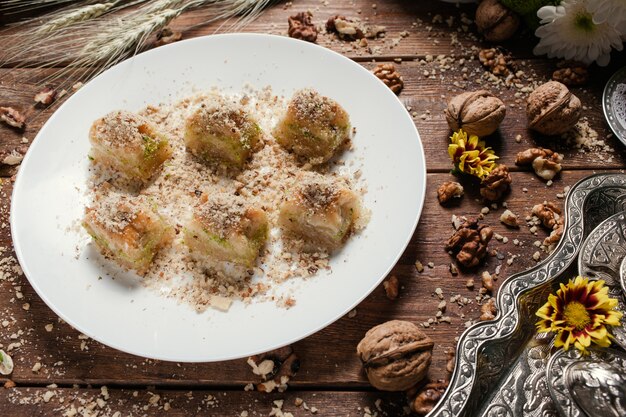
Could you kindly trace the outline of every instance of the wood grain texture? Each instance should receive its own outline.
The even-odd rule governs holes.
[[[268,415],[277,399],[285,399],[283,410],[301,417],[312,413],[294,405],[297,396],[326,416],[363,416],[367,410],[390,416],[402,415],[403,395],[377,392],[370,387],[354,349],[369,328],[390,319],[403,319],[422,324],[435,318],[439,301],[434,291],[440,287],[447,303],[444,315],[450,317],[450,323],[433,324],[423,330],[436,342],[428,378],[434,380],[446,377],[447,350],[452,350],[467,323],[478,319],[480,312],[477,297],[481,272],[500,270],[496,289],[506,277],[537,264],[532,255],[547,256],[533,244],[549,235],[545,229],[532,234],[523,220],[535,204],[548,200],[564,203],[557,195],[580,179],[595,172],[623,169],[626,158],[621,144],[609,136],[610,132],[601,115],[600,100],[604,84],[613,71],[626,63],[625,54],[615,55],[608,68],[592,67],[589,85],[572,90],[583,102],[588,123],[613,150],[597,152],[581,152],[562,143],[558,138],[545,138],[527,131],[523,93],[484,80],[485,73],[475,56],[480,49],[491,45],[482,41],[472,22],[475,5],[454,5],[435,1],[385,0],[353,0],[348,2],[308,0],[290,3],[278,2],[247,27],[244,31],[286,35],[288,16],[310,9],[315,23],[322,27],[328,17],[339,14],[387,27],[384,38],[368,41],[367,47],[340,40],[322,30],[316,43],[348,56],[371,70],[379,61],[393,62],[404,77],[405,87],[399,96],[419,130],[427,158],[428,181],[426,198],[419,226],[392,273],[401,283],[398,300],[387,299],[382,284],[357,307],[355,317],[343,317],[323,330],[294,344],[294,349],[302,362],[286,393],[243,392],[245,384],[259,382],[244,359],[218,363],[186,364],[148,360],[120,352],[87,338],[60,320],[39,298],[19,269],[13,252],[8,221],[13,168],[0,165],[0,229],[0,348],[10,351],[16,366],[11,378],[19,387],[0,390],[0,416],[23,417],[61,415],[71,406],[92,408],[103,415],[116,417],[130,415],[219,416]],[[453,259],[444,249],[445,242],[452,233],[451,215],[477,217],[484,206],[475,183],[464,181],[465,197],[444,208],[436,200],[436,189],[443,181],[454,180],[446,150],[449,133],[442,111],[450,97],[463,91],[488,87],[508,105],[507,115],[498,133],[485,139],[514,173],[511,193],[506,197],[507,207],[519,216],[523,225],[518,229],[507,228],[498,221],[504,208],[490,209],[482,221],[509,242],[492,239],[489,256],[480,267],[454,275],[449,271]],[[33,97],[40,89],[43,80],[58,69],[0,68],[0,106],[12,106],[27,114],[27,130],[20,132],[0,124],[0,154],[28,146],[56,106],[45,109],[34,107]],[[513,166],[516,152],[537,145],[556,148],[565,154],[564,170],[550,187],[532,173]],[[523,85],[548,80],[557,62],[531,55],[534,41],[528,34],[522,34],[504,46],[514,54],[517,66],[528,76]],[[225,31],[224,21],[200,26],[208,17],[203,11],[187,12],[172,23],[173,30],[181,30],[185,39]],[[457,294],[473,302],[461,306],[449,300]],[[79,73],[62,84],[71,93],[71,86],[81,78]],[[426,268],[419,274],[414,265],[418,259]],[[109,385],[107,400],[98,387]],[[474,291],[466,287],[467,279],[475,280]],[[47,403],[43,400],[49,390],[54,393]],[[55,382],[63,388],[43,388]],[[447,61],[442,65],[437,55],[444,55]],[[521,144],[514,141],[521,134]],[[406,199],[414,198],[409,190]]]
[[[550,188],[532,174],[524,172],[513,173],[513,190],[506,200],[508,207],[522,219],[520,230],[510,229],[498,222],[502,207],[485,214],[483,223],[492,226],[495,232],[508,238],[507,244],[493,239],[490,248],[493,253],[481,267],[470,270],[461,270],[458,276],[453,276],[448,269],[453,259],[444,249],[445,242],[453,232],[451,214],[476,218],[484,205],[480,201],[477,188],[466,182],[466,195],[453,207],[441,207],[436,200],[436,190],[439,184],[455,177],[441,173],[429,174],[426,201],[419,225],[408,247],[392,272],[401,282],[400,297],[394,301],[387,299],[382,285],[357,307],[356,317],[344,317],[321,331],[295,344],[294,348],[302,362],[301,370],[289,384],[295,388],[314,387],[325,388],[334,387],[366,389],[368,385],[355,352],[356,345],[370,327],[391,319],[402,319],[422,323],[435,317],[439,300],[435,295],[435,288],[441,288],[448,304],[444,315],[451,317],[451,323],[436,324],[425,330],[436,343],[430,375],[432,379],[446,378],[447,351],[455,347],[455,338],[463,332],[466,322],[479,318],[479,306],[476,300],[482,271],[494,273],[497,265],[502,265],[496,287],[509,275],[526,269],[536,263],[531,256],[538,251],[533,242],[543,240],[549,233],[541,228],[533,236],[523,220],[531,211],[533,205],[548,199],[562,205],[563,201],[554,196],[592,171],[565,171]],[[92,340],[86,339],[59,319],[37,296],[23,276],[9,273],[0,283],[0,315],[7,318],[9,325],[0,328],[0,342],[6,348],[10,343],[21,341],[22,345],[12,351],[16,366],[12,377],[19,385],[52,383],[75,384],[104,384],[182,386],[242,386],[256,379],[244,360],[205,364],[179,364],[142,359],[110,349]],[[471,304],[462,307],[450,302],[448,298],[458,294],[472,300]],[[0,242],[7,248],[10,244],[7,227],[1,229]],[[415,260],[421,261],[425,268],[424,273],[417,273]],[[476,281],[473,292],[465,287],[468,279]],[[33,372],[32,368],[38,362],[42,364],[41,371]],[[7,224],[7,212],[5,208],[0,223]],[[10,191],[9,181],[5,181],[4,196]],[[506,261],[513,255],[518,257],[510,266]],[[44,330],[47,324],[53,324],[52,332]],[[30,304],[28,312],[21,307],[25,302]],[[519,239],[520,246],[514,245],[513,239]],[[540,251],[542,259],[547,255]]]
[[[395,394],[372,392],[335,392],[321,391],[289,392],[272,394],[238,391],[212,391],[196,390],[192,391],[151,389],[117,389],[106,387],[104,391],[100,388],[18,388],[0,390],[0,415],[15,417],[61,416],[76,411],[79,416],[135,417],[161,415],[171,417],[217,417],[268,416],[282,402],[281,408],[284,413],[291,413],[295,417],[318,415],[334,417],[362,416],[367,412],[381,416],[399,416],[404,414],[405,401],[401,394]],[[296,405],[296,399],[302,400],[301,406]]]
[[[485,139],[487,145],[493,147],[501,161],[512,170],[519,169],[514,164],[517,153],[533,146],[541,146],[557,150],[564,155],[563,169],[602,169],[623,167],[626,160],[623,145],[614,137],[605,121],[600,105],[603,85],[611,71],[626,60],[615,60],[610,69],[594,69],[600,76],[592,78],[588,86],[571,89],[581,100],[585,107],[584,118],[590,127],[596,131],[599,139],[605,141],[608,147],[605,151],[601,146],[580,149],[567,143],[560,137],[547,137],[531,131],[527,128],[527,120],[525,107],[527,94],[520,93],[519,88],[503,86],[500,81],[484,81],[485,70],[477,60],[465,60],[462,66],[459,60],[443,63],[435,61],[431,62],[419,59],[394,64],[404,78],[405,86],[399,97],[409,112],[421,136],[429,172],[446,172],[452,167],[446,148],[449,141],[450,130],[446,122],[443,110],[450,98],[465,91],[470,91],[486,88],[502,99],[507,106],[507,114],[499,130]],[[43,124],[60,103],[46,109],[33,106],[33,98],[39,88],[33,81],[56,70],[32,70],[23,69],[10,73],[1,81],[5,87],[0,90],[0,103],[12,106],[21,111],[29,118],[24,132],[0,124],[0,153],[25,146],[23,137],[31,142]],[[525,87],[549,80],[555,63],[542,60],[517,60],[518,65],[529,77],[520,84]],[[22,84],[19,79],[28,77],[32,81]],[[372,70],[376,64],[364,63],[365,67]],[[372,103],[372,112],[376,112],[376,103]],[[0,77],[7,72],[0,69]],[[359,144],[358,134],[354,143]],[[394,134],[391,126],[388,134]],[[519,143],[514,139],[521,136]],[[463,81],[464,73],[468,79]]]

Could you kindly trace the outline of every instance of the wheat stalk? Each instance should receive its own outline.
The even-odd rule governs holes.
[[[119,4],[123,0],[118,0],[111,2],[94,4],[81,7],[68,13],[52,19],[39,26],[36,30],[36,34],[47,34],[59,29],[81,22],[99,17],[101,16]]]
[[[4,0],[0,5],[0,13],[5,14],[13,14],[17,13],[37,11],[44,8],[55,7],[66,5],[70,3],[76,3],[82,0]]]
[[[190,9],[206,8],[209,14],[206,23],[221,19],[238,18],[232,27],[240,27],[258,15],[271,0],[110,0],[105,3],[85,4],[63,11],[59,11],[43,19],[45,23],[26,32],[18,32],[17,35],[0,36],[0,43],[13,46],[5,50],[0,66],[9,62],[20,63],[36,67],[63,67],[43,79],[31,79],[42,86],[60,79],[66,80],[78,74],[82,80],[89,80],[108,68],[146,48],[149,36],[169,24],[173,19]],[[60,0],[25,0],[31,2],[60,2]],[[138,7],[126,12],[121,11],[131,4]],[[4,76],[10,75],[13,71],[9,70]]]

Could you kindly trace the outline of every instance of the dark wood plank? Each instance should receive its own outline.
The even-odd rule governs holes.
[[[507,106],[507,115],[498,132],[485,139],[488,145],[493,147],[503,162],[516,171],[514,161],[517,153],[529,147],[542,146],[555,149],[564,154],[564,169],[595,169],[623,167],[626,161],[623,145],[614,137],[606,123],[600,106],[603,84],[609,76],[624,60],[617,60],[607,69],[592,68],[593,75],[588,86],[571,89],[585,105],[583,114],[588,125],[596,131],[599,139],[605,141],[606,147],[599,146],[582,149],[567,143],[560,137],[546,137],[527,130],[527,119],[525,109],[526,89],[549,79],[555,67],[552,62],[541,60],[516,60],[517,65],[529,76],[521,81],[521,88],[509,88],[499,81],[484,81],[485,71],[477,59],[461,61],[457,59],[449,62],[416,59],[395,64],[404,79],[405,87],[399,97],[409,111],[419,131],[424,146],[428,171],[433,172],[443,172],[449,170],[452,166],[446,149],[450,133],[443,111],[451,97],[462,92],[486,88],[502,99]],[[24,139],[32,141],[39,129],[60,103],[45,110],[33,106],[33,96],[39,91],[36,81],[50,74],[53,70],[22,70],[0,70],[0,79],[3,87],[0,91],[0,104],[13,106],[28,115],[27,129],[23,132],[0,124],[0,153],[29,145],[23,143]],[[366,62],[365,67],[371,70],[377,64]],[[372,111],[376,112],[376,104],[372,102]],[[522,138],[519,144],[515,139],[518,135]],[[464,73],[469,80],[463,80]]]
[[[508,229],[498,221],[503,209],[491,210],[483,222],[493,227],[494,231],[508,239],[508,243],[493,240],[489,247],[504,257],[489,256],[485,264],[473,270],[461,270],[458,276],[453,276],[448,269],[452,259],[444,249],[444,243],[453,232],[450,219],[452,214],[476,217],[484,205],[477,200],[478,192],[468,184],[466,194],[456,207],[444,208],[436,202],[436,189],[441,182],[454,178],[449,174],[430,174],[424,210],[417,231],[393,272],[401,282],[400,297],[394,301],[388,300],[381,285],[357,308],[356,316],[343,318],[319,332],[295,344],[294,348],[302,363],[300,372],[289,384],[297,389],[308,387],[366,389],[368,385],[355,351],[356,345],[368,329],[387,320],[400,319],[423,323],[435,317],[440,300],[435,295],[435,290],[440,287],[447,302],[446,314],[452,322],[432,325],[424,331],[436,342],[430,374],[433,379],[446,378],[447,350],[454,348],[455,338],[463,332],[466,322],[477,319],[480,313],[476,298],[480,284],[480,274],[484,271],[495,272],[497,265],[501,265],[496,287],[508,276],[536,264],[531,255],[539,251],[542,259],[547,256],[532,244],[549,234],[540,228],[536,236],[530,233],[523,220],[534,204],[551,199],[562,205],[563,200],[554,197],[592,171],[565,171],[549,188],[532,174],[524,172],[513,173],[513,189],[506,201],[509,208],[522,219],[522,227],[518,230]],[[18,384],[75,383],[176,386],[241,386],[256,380],[245,360],[205,364],[180,364],[147,360],[118,352],[91,340],[85,339],[55,316],[34,292],[24,277],[9,271],[0,282],[0,315],[8,322],[6,327],[0,326],[0,341],[6,350],[9,343],[22,342],[10,352],[16,364],[12,377]],[[1,257],[13,258],[8,227],[0,230],[0,245],[6,248]],[[11,184],[4,180],[0,224],[7,223],[7,202]],[[448,300],[457,294],[473,301],[470,305],[460,306]],[[419,259],[425,267],[424,273],[417,273],[414,263]],[[475,290],[466,289],[466,281],[471,278],[475,281]],[[38,373],[31,370],[36,363],[42,363]],[[517,257],[509,266],[507,262],[513,254]],[[515,246],[513,240],[518,238],[523,246]],[[54,325],[49,333],[44,326]],[[25,303],[29,304],[29,310],[22,309]]]
[[[67,388],[23,388],[19,387],[0,391],[0,415],[15,417],[30,417],[59,415],[101,415],[113,417],[130,416],[166,415],[171,417],[216,416],[250,417],[255,416],[280,415],[271,413],[273,409],[277,409],[280,400],[283,413],[290,413],[295,417],[318,415],[336,417],[373,415],[384,416],[398,416],[404,414],[405,398],[400,394],[395,394],[372,392],[336,392],[318,391],[296,392],[288,391],[281,394],[264,394],[255,392],[233,391],[189,391],[144,389],[84,388],[77,389]]]
[[[205,8],[185,12],[169,24],[173,30],[182,32],[184,39],[235,30],[247,32],[287,35],[288,25],[288,17],[299,12],[310,11],[313,15],[313,21],[319,29],[318,44],[353,57],[369,58],[374,57],[398,57],[433,54],[448,54],[452,48],[459,55],[473,44],[483,44],[472,22],[476,5],[465,5],[459,7],[441,2],[388,1],[376,2],[365,0],[324,2],[316,0],[294,2],[292,6],[284,2],[276,2],[267,8],[253,21],[247,25],[233,27],[234,20],[227,22],[221,20],[208,24],[214,13]],[[385,34],[378,39],[368,41],[367,47],[340,40],[333,34],[326,33],[325,26],[327,19],[335,15],[339,15],[373,25],[381,25],[386,27]],[[510,42],[512,48],[516,42]]]

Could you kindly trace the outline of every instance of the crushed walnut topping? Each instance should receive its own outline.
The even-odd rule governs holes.
[[[204,194],[200,200],[205,200],[196,209],[196,215],[202,223],[206,225],[213,231],[218,233],[221,238],[225,238],[230,233],[234,231],[239,231],[243,219],[246,213],[245,199],[235,195],[219,194],[208,197]]]

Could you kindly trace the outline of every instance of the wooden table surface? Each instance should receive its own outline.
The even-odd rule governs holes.
[[[569,146],[561,139],[541,137],[527,130],[524,99],[529,86],[549,80],[557,61],[532,56],[532,37],[521,35],[503,46],[512,52],[516,63],[527,76],[510,89],[499,79],[486,76],[476,53],[489,45],[483,41],[472,23],[475,5],[457,6],[435,1],[374,0],[333,1],[308,0],[274,4],[244,30],[248,31],[286,35],[288,16],[310,9],[314,21],[322,27],[328,17],[339,14],[386,26],[385,38],[369,41],[370,50],[321,32],[316,43],[346,55],[371,70],[378,62],[393,62],[404,78],[405,86],[399,97],[411,114],[420,133],[426,155],[428,174],[426,200],[420,223],[410,243],[392,272],[400,280],[399,298],[388,300],[382,285],[357,307],[355,316],[343,317],[323,330],[292,345],[302,364],[285,393],[244,391],[246,384],[259,382],[245,359],[205,364],[171,363],[145,359],[116,351],[87,338],[63,322],[37,296],[17,266],[8,223],[14,168],[0,165],[0,348],[9,352],[15,362],[14,372],[0,382],[13,381],[16,387],[0,390],[0,416],[72,415],[74,408],[80,415],[117,416],[167,415],[185,416],[269,416],[277,400],[284,400],[283,410],[297,416],[312,415],[314,406],[320,416],[401,415],[406,405],[404,394],[379,392],[369,385],[354,350],[368,328],[394,318],[422,324],[435,317],[439,301],[434,290],[440,287],[446,300],[458,294],[474,302],[464,306],[449,302],[445,313],[452,321],[433,325],[423,330],[436,342],[428,379],[447,379],[447,353],[455,348],[455,339],[464,331],[467,322],[478,320],[481,308],[476,301],[482,272],[500,270],[495,287],[511,274],[535,265],[536,242],[549,234],[541,228],[533,235],[523,220],[535,204],[548,200],[563,205],[562,190],[591,173],[622,170],[626,156],[620,143],[611,136],[599,106],[603,87],[610,74],[624,64],[624,57],[614,54],[609,68],[592,67],[588,85],[572,89],[583,101],[585,119],[607,145],[593,151]],[[453,214],[476,217],[485,205],[471,185],[460,202],[446,209],[437,203],[436,188],[444,181],[453,180],[447,149],[449,130],[442,111],[448,98],[463,91],[488,87],[508,105],[507,114],[498,134],[489,138],[489,143],[512,171],[512,191],[506,199],[507,207],[522,218],[522,225],[518,230],[505,228],[498,220],[504,208],[491,209],[482,221],[507,239],[490,242],[492,253],[481,267],[452,276],[449,267],[452,260],[443,245],[453,231],[450,219]],[[37,82],[52,70],[0,68],[0,106],[12,106],[29,115],[24,133],[0,125],[0,154],[27,147],[52,110],[39,113],[33,109],[33,95],[38,92]],[[555,148],[564,154],[563,171],[550,186],[533,173],[513,165],[517,152],[538,145]],[[202,19],[201,12],[190,12],[178,18],[171,26],[186,38],[214,33],[218,24],[185,30]],[[295,398],[302,398],[310,410],[295,405]],[[472,291],[465,286],[470,277],[477,283]],[[426,268],[421,274],[414,265],[418,259]],[[371,111],[376,112],[377,103],[372,102]],[[414,198],[409,189],[405,198]]]

